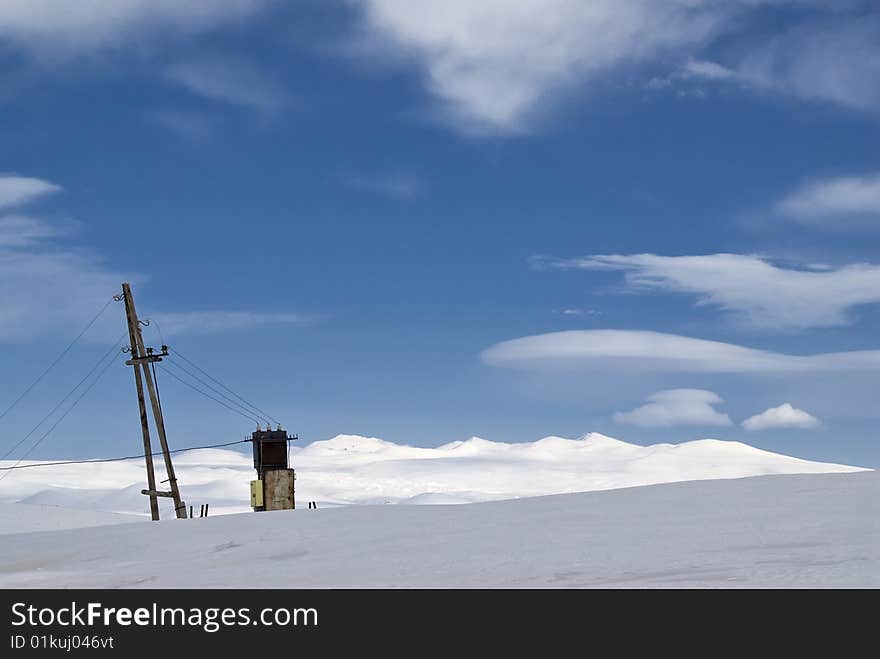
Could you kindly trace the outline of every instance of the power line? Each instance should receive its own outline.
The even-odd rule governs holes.
[[[167,361],[166,364],[182,371],[206,387],[213,392],[217,394],[234,406],[250,416],[258,419],[262,419],[266,420],[267,428],[269,423],[267,415],[262,415],[242,405],[224,394],[220,391],[180,364],[172,361]]]
[[[89,392],[95,385],[114,362],[111,355],[111,359],[106,363],[98,374],[55,422],[49,428],[18,460],[14,466],[17,466],[45,440],[54,430]],[[7,475],[8,471],[0,477],[0,481]],[[119,342],[113,348],[118,348]]]
[[[232,406],[206,392],[202,389],[183,378],[174,371],[166,368],[164,373],[166,373],[200,394],[229,410],[260,425],[262,423],[261,419],[248,409],[240,405]],[[179,369],[189,377],[193,377],[199,382],[204,384],[201,380],[179,365],[169,361],[165,361],[164,365],[173,369]],[[216,391],[208,385],[212,391]]]
[[[195,368],[211,380],[253,409],[261,415],[279,425],[280,421],[271,415],[268,414],[252,403],[248,401],[231,389],[217,379],[213,377],[186,357],[176,349],[171,349],[175,354]]]
[[[14,470],[38,467],[57,466],[77,464],[85,464],[113,462],[145,458],[147,454],[137,454],[139,455],[124,456],[111,458],[61,461],[28,464],[26,465],[16,465],[8,467],[0,467],[0,471],[10,471]],[[220,444],[196,446],[181,448],[169,451],[169,453],[177,453],[187,451],[218,448],[230,446],[237,444],[250,442],[254,440],[248,439],[234,441]],[[149,454],[152,456],[162,455],[162,451]]]
[[[36,432],[38,428],[50,418],[76,391],[81,386],[88,380],[91,376],[104,362],[110,354],[117,350],[125,334],[122,334],[108,351],[103,354],[87,374],[30,430],[30,431],[1,457],[0,460],[4,460],[8,457],[32,435]]]
[[[79,340],[103,314],[113,301],[112,296],[98,312],[86,325],[83,329],[55,359],[1,414],[0,419],[4,417],[31,391],[66,355]]]
[[[172,370],[164,369],[166,373],[183,384],[204,396],[216,402],[222,406],[235,413],[254,422],[259,425],[261,423],[259,419],[249,414],[246,414],[228,405],[221,400],[214,397],[176,375]]]

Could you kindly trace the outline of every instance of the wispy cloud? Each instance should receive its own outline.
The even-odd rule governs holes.
[[[625,280],[630,290],[682,293],[698,296],[698,304],[715,306],[751,324],[782,329],[847,325],[853,322],[852,310],[855,306],[880,302],[880,266],[871,264],[850,264],[838,268],[798,269],[780,267],[759,256],[738,254],[718,254],[687,256],[662,256],[651,254],[593,255],[581,258],[563,259],[536,257],[531,261],[533,267],[566,269],[623,271]]]
[[[594,309],[590,309],[575,307],[571,307],[555,310],[554,313],[569,317],[576,318],[601,315],[600,311]]]
[[[835,177],[810,181],[787,194],[774,205],[774,212],[789,219],[806,223],[829,225],[848,225],[848,220],[857,219],[867,219],[880,220],[880,171],[859,175]]]
[[[352,188],[399,199],[412,199],[421,194],[424,188],[422,181],[413,176],[399,173],[393,174],[357,176],[346,177],[345,183]]]
[[[143,281],[145,277],[118,271],[107,265],[105,259],[92,250],[71,243],[71,226],[61,226],[21,212],[11,215],[0,215],[0,298],[2,305],[0,316],[0,340],[23,340],[64,333],[69,335],[73,328],[80,328],[119,290],[121,282],[126,280]],[[163,332],[171,334],[239,331],[269,324],[302,324],[314,321],[316,317],[286,312],[266,313],[243,310],[154,312]],[[87,337],[99,340],[113,339],[124,329],[123,315],[106,313]],[[55,190],[58,186],[43,182],[41,189]],[[19,196],[16,204],[24,204],[23,197]]]
[[[266,113],[275,113],[286,103],[286,92],[264,72],[246,61],[237,58],[225,57],[211,57],[179,63],[167,70],[166,75],[167,79],[194,94],[212,100],[230,104]]]
[[[488,365],[525,369],[566,371],[588,369],[592,371],[599,369],[668,372],[764,374],[790,374],[871,371],[880,371],[880,350],[872,350],[796,355],[758,349],[727,343],[658,332],[606,329],[555,332],[524,337],[495,344],[481,353],[482,360]]]
[[[662,90],[675,89],[679,95],[687,95],[704,93],[701,88],[689,90],[680,88],[683,82],[699,82],[703,81],[716,82],[737,79],[739,73],[716,62],[707,60],[695,60],[691,59],[679,69],[667,75],[655,76],[648,81],[647,88],[654,90]]]
[[[770,408],[761,413],[748,418],[742,424],[747,431],[757,431],[769,429],[787,428],[812,429],[820,427],[821,423],[818,419],[805,411],[794,407],[787,402],[777,407]]]
[[[24,50],[67,54],[123,45],[138,37],[196,33],[237,22],[272,4],[275,0],[127,0],[113,0],[112,4],[101,0],[77,0],[76,4],[65,0],[4,0],[0,5],[0,39]]]
[[[26,204],[33,201],[60,191],[61,187],[52,183],[36,178],[13,175],[0,175],[0,210]]]
[[[735,67],[740,78],[756,86],[809,99],[829,102],[857,110],[876,112],[880,111],[880,86],[873,81],[880,79],[880,15],[857,12],[853,16],[833,17],[824,16],[796,26],[773,38],[753,45]],[[835,3],[828,3],[827,7],[833,8]]]
[[[148,319],[155,322],[163,335],[212,333],[240,331],[271,324],[288,324],[301,325],[314,322],[315,317],[301,314],[285,313],[262,313],[246,311],[210,311],[164,312],[158,311],[148,314]]]
[[[46,223],[28,216],[16,214],[0,216],[0,248],[18,248],[29,247],[47,239],[63,235],[67,232],[64,228]]]
[[[214,126],[213,121],[205,115],[174,109],[164,109],[153,111],[146,114],[147,120],[165,128],[179,137],[192,142],[203,142],[211,136]]]
[[[63,233],[54,225],[32,217],[17,216],[0,218],[0,298],[4,302],[0,316],[0,340],[17,339],[28,339],[70,330],[70,326],[80,326],[117,291],[124,275],[106,267],[102,259],[91,251],[73,247],[53,240]],[[115,329],[109,329],[102,325],[97,328],[97,335],[103,340],[122,330],[122,324]],[[52,309],[51,314],[47,316],[46,309]]]
[[[651,89],[671,89],[682,95],[694,94],[681,86],[695,82],[712,83],[734,83],[742,90],[767,92],[834,104],[858,111],[880,112],[880,85],[865,83],[880,77],[880,16],[861,14],[858,2],[817,2],[813,3],[821,12],[794,24],[774,35],[755,38],[748,34],[740,34],[744,46],[734,50],[742,55],[729,57],[728,63],[693,58],[676,71],[652,78],[647,85]]]
[[[648,397],[646,404],[628,412],[619,412],[614,414],[615,422],[646,427],[709,426],[730,426],[734,424],[728,415],[717,410],[713,406],[724,402],[719,396],[711,391],[696,389],[670,389],[657,392]]]
[[[726,80],[736,76],[736,72],[724,66],[712,61],[704,60],[690,60],[683,68],[680,75],[685,78],[698,78],[712,80]]]

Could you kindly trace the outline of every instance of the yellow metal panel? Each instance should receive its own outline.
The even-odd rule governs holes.
[[[264,505],[263,500],[263,484],[262,480],[254,480],[250,481],[251,493],[251,507],[261,507]]]

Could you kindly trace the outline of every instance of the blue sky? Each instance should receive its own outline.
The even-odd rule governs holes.
[[[680,2],[409,2],[378,0],[323,2],[119,0],[112,14],[85,0],[74,13],[57,0],[12,0],[0,8],[0,385],[1,411],[44,369],[126,279],[132,280],[149,342],[165,341],[310,441],[348,432],[428,446],[476,435],[506,442],[598,431],[640,444],[716,436],[811,459],[877,466],[880,292],[880,13],[875,2]],[[29,458],[119,455],[136,452],[140,443],[132,374],[120,358]],[[113,304],[56,369],[0,421],[0,450],[7,451],[84,375],[124,329],[122,308]],[[253,427],[159,372],[171,443],[182,446],[240,439]],[[52,422],[51,418],[10,457],[21,457]]]

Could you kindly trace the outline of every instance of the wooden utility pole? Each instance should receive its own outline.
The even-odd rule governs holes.
[[[159,520],[158,497],[169,497],[173,499],[176,517],[182,519],[187,517],[185,505],[181,499],[167,441],[162,411],[158,398],[150,367],[153,362],[162,361],[162,356],[167,355],[167,347],[163,346],[160,354],[153,354],[153,350],[145,347],[131,289],[129,283],[122,283],[122,289],[130,340],[131,358],[125,363],[134,367],[135,379],[143,438],[148,488],[141,493],[150,496],[150,507],[152,519]],[[158,491],[156,486],[149,427],[144,392],[145,381],[154,421],[162,450],[170,491]]]

